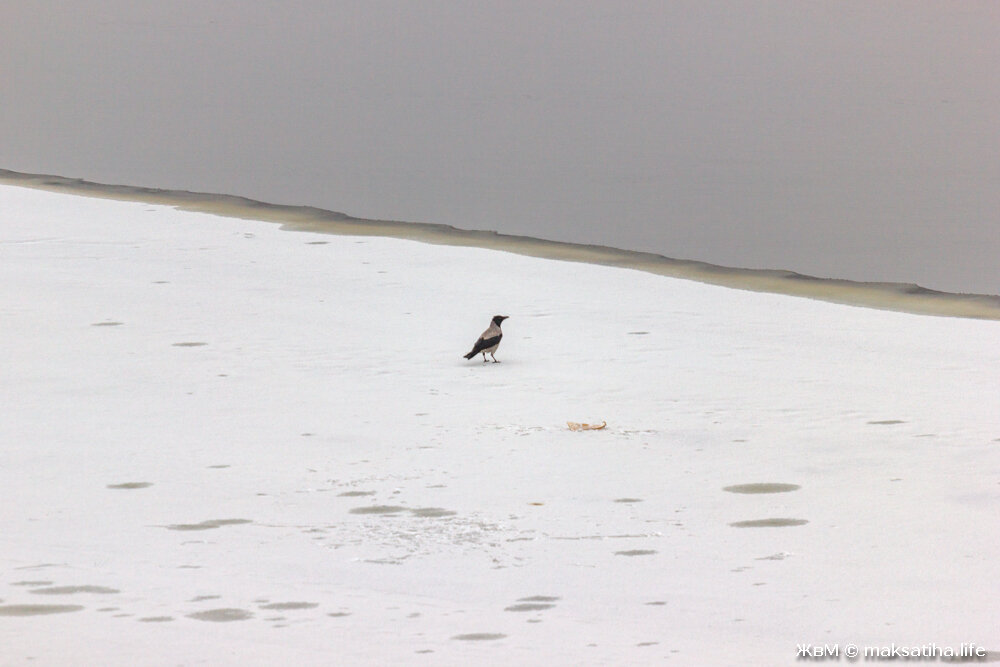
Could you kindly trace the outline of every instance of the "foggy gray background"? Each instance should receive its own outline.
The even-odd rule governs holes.
[[[212,0],[33,0],[0,6],[0,167],[115,183],[237,194],[277,203],[317,205],[362,217],[431,222],[648,251],[737,267],[784,268],[820,276],[912,282],[950,291],[1000,292],[1000,2],[894,2],[434,2]]]

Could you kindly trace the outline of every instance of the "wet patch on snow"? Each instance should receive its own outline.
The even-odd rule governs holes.
[[[0,605],[0,616],[23,617],[30,616],[47,615],[80,611],[85,607],[78,605],[50,605],[28,604],[15,604],[13,605]]]
[[[454,516],[458,513],[441,508],[428,507],[426,508],[419,508],[410,510],[411,514],[416,517],[433,518],[438,518],[452,516]]]
[[[407,511],[407,508],[399,506],[381,505],[377,505],[375,506],[371,506],[357,507],[349,510],[349,513],[363,515],[392,515]]]
[[[318,607],[318,603],[306,602],[278,602],[261,605],[259,608],[269,610],[291,610],[310,609]]]
[[[79,586],[64,586],[35,589],[29,592],[34,594],[53,595],[70,595],[83,593],[98,594],[117,594],[121,592],[116,589],[101,586],[87,585]]]
[[[147,482],[126,482],[128,483],[108,484],[106,488],[111,489],[127,490],[148,488],[153,485],[153,483]]]
[[[173,524],[166,526],[167,529],[178,531],[198,531],[216,529],[223,526],[247,524],[253,523],[247,519],[217,519],[204,521],[194,524]]]
[[[740,494],[767,494],[791,492],[800,489],[801,485],[784,483],[750,483],[723,487],[723,491]]]
[[[741,528],[776,527],[784,527],[799,526],[807,524],[809,520],[793,518],[768,518],[764,519],[748,520],[735,522],[728,524],[732,527]]]
[[[248,620],[253,617],[253,613],[246,610],[233,608],[221,608],[188,614],[187,617],[197,620],[212,622],[228,622]]]

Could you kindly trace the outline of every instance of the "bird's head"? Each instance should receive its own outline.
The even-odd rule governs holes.
[[[492,322],[498,326],[500,326],[503,320],[508,319],[508,316],[499,315],[495,315],[492,319]]]

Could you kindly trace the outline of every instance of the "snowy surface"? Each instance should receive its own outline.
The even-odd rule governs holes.
[[[632,271],[407,241],[282,231],[272,224],[4,186],[0,188],[0,640],[4,664],[525,664],[793,664],[798,644],[975,644],[1000,651],[1000,322],[907,315],[716,287]],[[495,365],[461,359],[493,314],[509,315]],[[604,431],[570,432],[565,422],[603,422]]]

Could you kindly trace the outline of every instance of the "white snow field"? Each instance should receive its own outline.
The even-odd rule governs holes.
[[[0,186],[0,659],[3,665],[423,665],[795,665],[802,647],[935,647],[956,651],[970,642],[1000,657],[1000,321],[910,315],[718,287],[629,270],[403,240],[283,231],[275,224],[180,211],[175,208]],[[509,315],[495,365],[461,358],[495,313]],[[604,430],[572,432],[566,422],[608,423]]]

